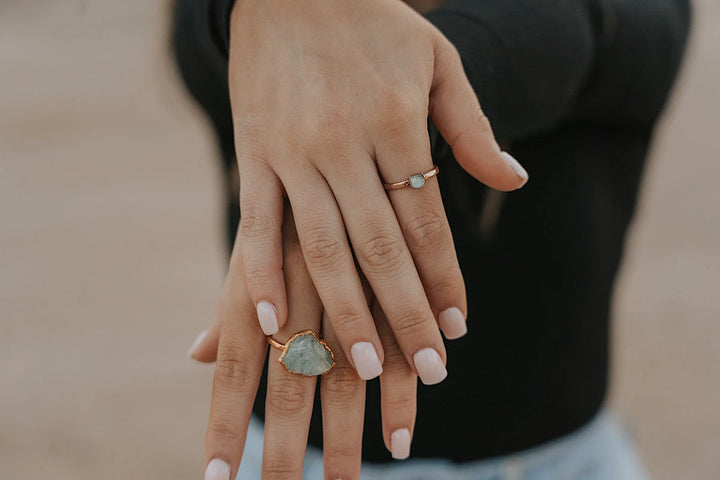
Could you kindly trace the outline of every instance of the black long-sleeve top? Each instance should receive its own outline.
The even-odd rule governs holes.
[[[448,378],[439,385],[418,388],[419,414],[412,447],[415,457],[443,457],[463,462],[524,449],[571,432],[592,419],[604,401],[607,382],[609,322],[612,289],[654,125],[666,101],[680,63],[689,24],[688,0],[452,0],[425,15],[458,49],[465,71],[498,138],[529,169],[530,181],[523,189],[503,196],[489,191],[467,176],[455,163],[450,149],[429,121],[434,161],[441,166],[440,185],[467,286],[469,302],[469,335],[448,343]],[[210,114],[227,160],[232,150],[231,118],[227,92],[227,56],[229,13],[234,0],[178,0],[175,39],[179,65],[190,90]],[[363,459],[378,462],[390,460],[381,438],[378,383],[369,382]],[[322,446],[320,413],[315,410],[309,443]],[[254,411],[263,416],[263,384]],[[229,227],[232,236],[237,218],[232,206]]]

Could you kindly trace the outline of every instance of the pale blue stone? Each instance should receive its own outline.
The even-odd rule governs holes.
[[[412,188],[418,188],[422,187],[425,183],[425,179],[423,175],[424,174],[415,174],[410,176],[409,180]]]
[[[299,336],[292,340],[288,346],[287,351],[283,357],[282,361],[288,369],[292,372],[309,376],[313,376],[323,374],[331,369],[334,361],[332,356],[328,348],[319,342],[313,334],[308,333]]]

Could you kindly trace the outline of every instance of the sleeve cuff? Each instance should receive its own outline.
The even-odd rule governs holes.
[[[222,55],[227,59],[229,48],[229,25],[231,12],[236,0],[209,0],[209,7],[211,26],[214,39]]]

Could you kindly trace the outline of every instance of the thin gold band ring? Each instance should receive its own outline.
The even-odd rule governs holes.
[[[439,172],[439,167],[435,164],[432,169],[424,173],[419,173],[411,175],[408,179],[400,182],[390,183],[383,183],[385,190],[394,190],[409,187],[416,189],[424,186],[426,180],[437,175]]]

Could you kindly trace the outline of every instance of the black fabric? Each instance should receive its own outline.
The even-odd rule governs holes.
[[[689,26],[690,7],[686,0],[515,0],[452,0],[426,15],[458,48],[467,74],[500,141],[528,170],[531,180],[521,190],[504,195],[487,189],[463,172],[432,122],[428,122],[434,160],[442,167],[439,181],[467,286],[469,305],[469,334],[447,344],[449,377],[438,386],[419,386],[419,411],[412,449],[414,457],[445,457],[461,463],[527,448],[571,432],[590,420],[604,401],[607,383],[610,301],[653,130],[678,71]],[[176,10],[175,53],[187,84],[216,126],[226,165],[234,162],[226,77],[228,21],[232,0],[178,0]],[[382,442],[378,381],[369,382],[363,453],[364,460],[378,463],[391,460]],[[322,447],[320,410],[315,409],[309,443]],[[228,226],[229,241],[234,237],[238,207],[231,201]],[[254,411],[263,417],[264,379]]]

